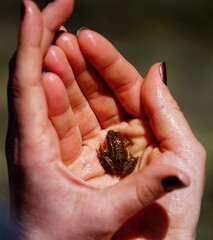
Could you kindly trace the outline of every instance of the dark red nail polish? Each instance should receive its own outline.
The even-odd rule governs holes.
[[[64,33],[67,32],[63,30],[59,30],[57,31],[56,32],[54,36],[53,43],[55,43],[58,38]]]
[[[163,63],[159,66],[159,70],[161,78],[165,85],[167,85],[167,78],[166,63],[165,62],[161,62]]]
[[[163,187],[166,192],[169,192],[176,189],[182,188],[186,186],[177,176],[170,176],[172,177],[168,177],[162,180],[162,185]]]

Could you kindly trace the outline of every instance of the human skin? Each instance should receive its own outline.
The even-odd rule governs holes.
[[[71,13],[72,1],[57,0],[47,5],[42,15],[32,1],[25,1],[25,15],[20,26],[20,33],[15,66],[11,73],[13,92],[12,101],[9,106],[10,118],[7,142],[7,154],[10,171],[11,196],[14,210],[19,221],[24,225],[25,239],[190,239],[194,239],[198,219],[204,180],[205,152],[202,146],[196,139],[165,84],[163,83],[159,70],[160,63],[153,65],[144,80],[137,72],[117,51],[109,42],[100,35],[90,30],[81,31],[78,38],[65,32],[57,39],[56,46],[50,47],[55,32],[65,21]],[[98,161],[96,150],[103,140],[108,129],[119,130],[133,141],[132,152],[139,157],[139,164],[134,173],[123,179],[113,177],[106,173]],[[178,179],[179,183],[169,189],[163,187],[162,181],[171,177]],[[42,67],[49,73],[42,73]],[[58,19],[54,15],[57,11]],[[175,190],[183,187],[187,188]]]

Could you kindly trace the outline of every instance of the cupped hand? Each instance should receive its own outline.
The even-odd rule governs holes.
[[[172,239],[176,237],[193,239],[195,235],[203,190],[205,162],[205,151],[193,134],[187,122],[163,81],[162,70],[162,63],[153,64],[144,80],[131,64],[127,62],[115,48],[102,36],[88,29],[83,29],[77,37],[68,33],[61,34],[56,41],[56,46],[51,48],[44,61],[46,69],[60,77],[59,81],[64,92],[63,96],[67,92],[67,112],[71,112],[75,119],[77,128],[81,135],[80,139],[81,144],[77,145],[77,139],[74,144],[79,151],[80,155],[73,158],[66,158],[66,154],[62,157],[74,174],[85,180],[94,186],[102,188],[120,180],[111,176],[101,168],[97,158],[96,150],[103,141],[108,129],[112,129],[120,132],[131,139],[132,143],[131,151],[134,155],[139,157],[138,164],[135,172],[141,172],[149,166],[172,166],[177,167],[187,173],[191,180],[191,185],[187,189],[170,193],[143,210],[127,222],[115,236],[122,239],[134,236],[148,238],[162,238],[166,236]],[[47,77],[44,85],[50,109],[54,112],[56,105],[49,96],[54,92],[48,90],[50,82]],[[59,129],[67,133],[67,126],[63,125]],[[59,93],[57,102],[59,103],[62,98]],[[64,147],[64,152],[70,152],[69,148]],[[58,62],[64,62],[62,67]],[[67,145],[73,146],[73,143]],[[162,209],[165,211],[163,215]],[[88,157],[91,153],[91,158]]]
[[[23,225],[26,239],[112,239],[119,239],[145,238],[162,239],[167,236],[192,236],[198,216],[202,192],[204,161],[204,151],[193,135],[181,113],[177,109],[168,90],[162,81],[159,72],[159,63],[153,66],[144,80],[130,64],[126,62],[106,40],[99,35],[88,30],[80,33],[78,40],[72,35],[64,34],[56,42],[59,47],[51,47],[47,53],[55,32],[71,12],[73,1],[57,0],[47,5],[41,15],[32,1],[24,1],[25,14],[20,26],[20,35],[15,64],[15,68],[11,70],[11,81],[9,91],[9,110],[10,116],[7,141],[7,156],[9,165],[12,202],[18,218]],[[132,140],[132,154],[139,157],[135,173],[121,180],[106,173],[99,163],[96,150],[104,139],[107,129],[116,129]],[[191,186],[183,190],[167,193],[168,191],[189,185],[189,180],[185,173],[191,178]],[[191,218],[184,213],[191,207]],[[51,73],[42,73],[43,59],[45,69]]]

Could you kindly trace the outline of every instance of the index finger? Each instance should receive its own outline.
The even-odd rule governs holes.
[[[118,99],[120,103],[127,112],[132,115],[136,117],[140,117],[144,116],[144,112],[142,104],[140,100],[141,88],[143,79],[135,68],[121,55],[109,41],[99,34],[91,30],[85,29],[79,32],[78,39],[79,45],[83,54],[93,66],[97,70],[107,83]]]

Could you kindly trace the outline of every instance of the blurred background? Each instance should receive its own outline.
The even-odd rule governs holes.
[[[207,150],[207,175],[206,186],[198,229],[198,235],[197,239],[208,240],[212,239],[213,233],[212,223],[213,221],[213,187],[210,185],[213,180],[213,133],[212,129],[213,117],[213,76],[212,72],[213,66],[213,0],[134,0],[130,1],[124,0],[89,0],[76,0],[74,14],[66,25],[70,32],[76,33],[77,29],[84,26],[95,30],[106,36],[139,71],[144,76],[149,68],[154,62],[163,61],[167,62],[168,80],[168,86],[179,104],[195,134]],[[6,92],[6,88],[8,76],[8,62],[16,47],[20,6],[20,1],[15,1],[1,0],[0,5],[0,27],[1,31],[0,44],[0,162],[0,201],[8,205],[9,197],[7,171],[4,150],[4,143],[7,125]],[[44,1],[37,1],[40,7],[44,5]]]

